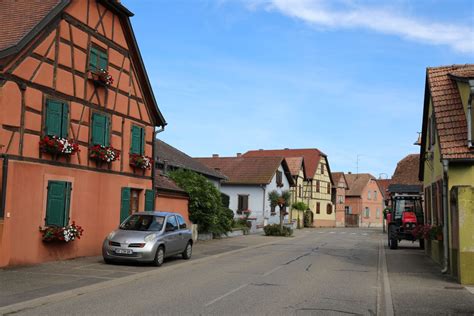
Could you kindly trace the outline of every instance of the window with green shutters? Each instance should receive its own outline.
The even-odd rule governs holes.
[[[45,223],[48,226],[54,226],[63,227],[68,225],[69,219],[70,198],[72,186],[70,182],[60,181],[48,181],[47,194],[47,203]]]
[[[106,115],[98,113],[92,113],[92,122],[91,141],[92,145],[98,145],[109,146],[110,142],[110,118]]]
[[[131,192],[131,188],[127,187],[123,187],[121,191],[121,200],[120,219],[120,223],[122,223],[130,214],[130,206]]]
[[[108,60],[107,53],[103,50],[95,46],[91,46],[89,57],[89,70],[93,71],[97,71],[101,69],[107,70]]]
[[[143,155],[144,153],[144,145],[145,141],[144,128],[140,127],[136,125],[132,125],[131,130],[131,146],[130,151],[132,154],[136,154]]]
[[[152,190],[146,190],[145,193],[145,211],[153,211],[154,209],[154,202],[155,198],[154,191]]]
[[[68,136],[69,116],[69,106],[67,103],[56,100],[47,100],[46,106],[45,129],[45,135],[52,135],[65,138]]]

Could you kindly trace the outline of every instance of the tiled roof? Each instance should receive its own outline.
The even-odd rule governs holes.
[[[272,179],[277,169],[284,161],[284,159],[280,157],[223,157],[201,158],[194,158],[206,165],[210,168],[217,169],[225,175],[227,176],[228,180],[223,183],[232,184],[268,184]]]
[[[470,150],[467,145],[467,124],[466,117],[457,85],[455,79],[449,76],[451,74],[462,77],[472,74],[474,70],[474,65],[453,65],[427,69],[427,82],[432,101],[442,157],[444,159],[451,159],[474,158],[474,150]]]
[[[314,149],[293,149],[271,150],[252,150],[247,152],[242,156],[249,157],[269,157],[273,156],[284,157],[304,157],[304,166],[308,177],[313,177],[316,171],[321,158],[321,156],[327,156],[317,149],[313,148]]]
[[[304,160],[303,157],[287,157],[289,158],[285,158],[286,162],[287,162],[290,173],[293,176],[298,176],[301,169],[303,165]]]
[[[155,161],[162,164],[166,161],[168,165],[176,168],[180,168],[194,171],[201,174],[219,179],[225,179],[225,176],[211,168],[208,167],[197,160],[189,156],[183,152],[160,140],[156,140],[155,155]]]
[[[360,173],[362,174],[345,174],[346,179],[349,186],[349,190],[346,191],[346,196],[361,196],[364,189],[370,180],[371,179],[375,179],[375,177],[370,174],[364,173]]]
[[[347,189],[349,189],[347,180],[343,172],[333,172],[331,173],[333,181],[335,186],[337,186],[339,182],[341,177],[343,177],[347,187]]]
[[[160,190],[170,191],[182,194],[187,196],[187,193],[182,189],[172,180],[166,176],[165,176],[159,172],[155,178],[155,185],[158,190],[162,189]]]
[[[385,199],[388,198],[388,188],[391,183],[392,183],[392,179],[377,179],[376,181],[379,187],[382,194]],[[416,177],[418,174],[417,172]]]
[[[0,20],[2,23],[0,30],[0,52],[15,45],[23,38],[55,7],[62,1],[60,0],[1,0]]]
[[[392,184],[417,185],[421,185],[422,183],[418,178],[420,162],[420,154],[410,154],[397,163],[397,166],[391,181]]]

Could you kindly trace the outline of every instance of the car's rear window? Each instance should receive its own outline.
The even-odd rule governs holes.
[[[165,217],[161,216],[149,215],[132,215],[120,225],[120,229],[125,230],[148,231],[159,231],[162,229]]]

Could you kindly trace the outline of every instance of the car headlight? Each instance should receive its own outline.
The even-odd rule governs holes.
[[[108,240],[112,239],[115,235],[115,231],[114,231],[110,233],[109,234],[107,237]]]
[[[149,242],[155,239],[156,238],[156,234],[150,234],[146,236],[145,236],[144,240],[145,242]]]

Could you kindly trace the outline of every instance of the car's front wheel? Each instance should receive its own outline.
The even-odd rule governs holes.
[[[164,257],[165,253],[164,248],[163,246],[159,246],[159,248],[157,249],[153,263],[154,265],[158,267],[162,265],[164,261]]]
[[[398,247],[398,243],[396,227],[394,226],[390,226],[388,236],[388,240],[389,248],[392,249],[397,249]]]
[[[112,260],[105,258],[103,258],[105,264],[111,264],[114,262]]]
[[[187,260],[191,258],[192,254],[192,244],[189,240],[186,247],[182,254],[183,259]]]

